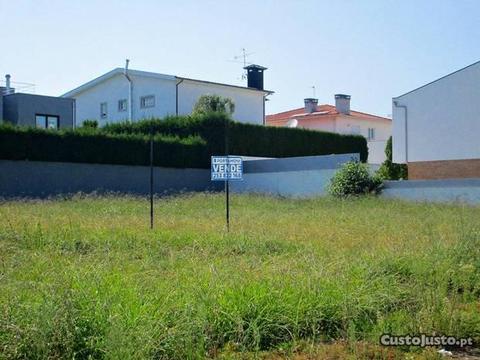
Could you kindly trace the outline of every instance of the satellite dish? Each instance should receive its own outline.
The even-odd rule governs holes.
[[[289,120],[286,124],[286,127],[292,128],[296,128],[298,126],[298,122],[297,119],[293,119]]]

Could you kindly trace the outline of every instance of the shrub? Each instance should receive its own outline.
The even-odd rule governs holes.
[[[382,178],[386,180],[393,180],[408,179],[408,167],[404,164],[397,164],[392,162],[392,137],[390,136],[388,140],[385,148],[386,160],[382,164],[378,171],[378,175]]]
[[[56,131],[40,129],[15,127],[6,125],[0,125],[0,159],[96,163],[105,164],[148,165],[149,160],[149,141],[151,129],[155,135],[154,153],[156,166],[207,168],[210,166],[210,155],[225,154],[225,131],[228,131],[229,153],[237,155],[271,157],[287,157],[355,153],[359,153],[362,161],[366,161],[368,154],[366,140],[361,136],[343,135],[309,130],[272,127],[232,122],[227,115],[222,113],[208,113],[210,114],[178,117],[168,117],[164,120],[154,119],[109,125],[97,129],[91,126],[81,127],[74,130],[62,130]]]
[[[343,165],[341,169],[334,175],[328,188],[330,194],[337,197],[343,197],[353,195],[367,194],[379,190],[381,186],[382,182],[380,178],[376,176],[372,176],[370,172],[367,164],[363,164],[355,161],[350,161]]]
[[[95,129],[98,128],[98,121],[96,120],[86,120],[82,122],[82,127],[87,128],[91,128]]]
[[[186,136],[197,135],[205,139],[210,154],[223,154],[225,150],[225,132],[228,131],[229,150],[230,154],[250,156],[277,157],[286,157],[358,153],[362,162],[367,161],[368,151],[366,139],[359,135],[345,135],[305,129],[297,129],[249,124],[231,121],[227,115],[220,113],[208,113],[208,114],[174,117],[168,117],[164,120],[154,119],[131,123],[124,122],[105,126],[102,131],[113,134],[126,133],[130,134],[135,133],[148,134],[151,127],[155,132],[182,137]],[[225,121],[228,126],[226,130]]]

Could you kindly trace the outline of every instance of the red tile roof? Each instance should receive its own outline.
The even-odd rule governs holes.
[[[324,104],[322,105],[318,105],[315,112],[311,113],[306,113],[304,107],[299,108],[275,114],[267,115],[266,120],[267,124],[271,123],[274,124],[287,121],[294,118],[305,120],[309,119],[313,120],[317,120],[331,118],[336,116],[340,114],[333,105]],[[353,116],[357,118],[375,120],[387,120],[391,121],[391,119],[361,112],[351,110],[350,114],[345,116]]]

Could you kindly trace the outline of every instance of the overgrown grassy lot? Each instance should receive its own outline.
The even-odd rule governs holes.
[[[436,349],[424,351],[415,348],[387,349],[378,345],[381,333],[403,334],[418,333],[469,336],[480,341],[480,207],[416,204],[370,198],[343,200],[328,199],[294,200],[256,196],[232,196],[232,226],[229,235],[224,230],[224,197],[220,194],[198,194],[156,199],[155,230],[148,230],[148,200],[134,197],[80,197],[42,201],[7,201],[0,203],[0,358],[41,359],[112,359],[271,358],[319,359],[368,358],[437,358]]]

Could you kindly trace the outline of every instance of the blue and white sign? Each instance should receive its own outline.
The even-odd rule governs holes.
[[[237,180],[243,180],[243,162],[241,157],[233,156],[211,156],[211,180],[214,181]]]

